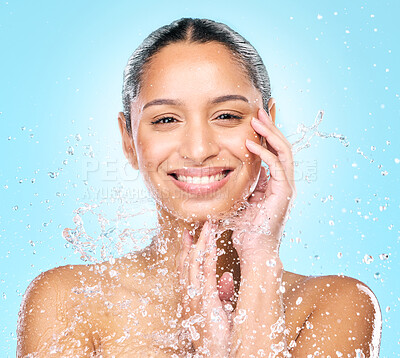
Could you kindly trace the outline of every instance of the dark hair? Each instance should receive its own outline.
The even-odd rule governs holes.
[[[124,71],[124,78],[122,96],[127,129],[130,134],[131,132],[130,103],[139,95],[142,77],[147,65],[153,56],[163,48],[170,44],[179,42],[200,43],[206,43],[214,41],[225,45],[234,55],[241,65],[243,65],[254,86],[261,92],[263,101],[263,107],[268,111],[267,103],[271,96],[270,82],[268,74],[264,64],[260,56],[254,47],[244,38],[225,24],[206,19],[188,18],[181,18],[152,32],[133,53],[129,59]]]

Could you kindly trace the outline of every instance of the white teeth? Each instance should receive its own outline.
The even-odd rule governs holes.
[[[227,174],[225,174],[221,173],[213,176],[205,176],[199,177],[197,176],[193,177],[189,176],[179,175],[177,177],[178,180],[184,182],[196,184],[207,184],[218,181],[222,180],[223,178],[227,176]]]

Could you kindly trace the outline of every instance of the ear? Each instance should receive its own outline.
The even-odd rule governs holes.
[[[268,102],[268,110],[271,116],[273,122],[275,125],[276,108],[275,103],[276,103],[274,98],[271,97]]]
[[[136,152],[132,136],[129,133],[126,127],[126,121],[123,112],[119,112],[118,117],[118,124],[122,139],[122,145],[123,151],[125,156],[131,164],[134,169],[138,171],[138,164]]]

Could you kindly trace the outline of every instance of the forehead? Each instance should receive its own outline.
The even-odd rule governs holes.
[[[254,87],[244,67],[230,50],[224,45],[216,42],[212,42],[203,44],[180,42],[169,45],[163,48],[151,58],[145,67],[141,82],[141,89],[140,93],[141,97],[155,96],[167,92],[171,94],[181,95],[186,93],[192,89],[202,93],[219,90],[223,92],[232,91],[236,89],[254,91]]]

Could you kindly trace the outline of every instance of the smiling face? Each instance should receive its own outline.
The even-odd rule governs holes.
[[[257,116],[257,111],[262,105],[262,94],[254,87],[242,67],[235,61],[231,52],[222,44],[213,42],[205,44],[177,43],[166,46],[153,57],[145,70],[139,95],[131,104],[132,138],[128,137],[120,113],[120,127],[123,133],[124,146],[125,152],[134,167],[139,167],[148,188],[156,200],[158,205],[174,216],[192,221],[206,221],[209,214],[213,219],[229,212],[250,195],[257,181],[260,170],[261,160],[246,149],[245,140],[250,139],[259,143],[261,138],[255,133],[250,124],[251,118]]]

